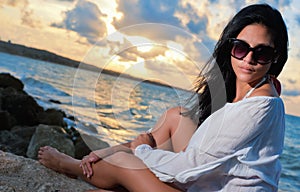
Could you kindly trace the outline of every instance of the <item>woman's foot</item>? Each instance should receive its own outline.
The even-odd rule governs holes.
[[[76,160],[69,156],[60,152],[56,149],[49,146],[43,146],[45,147],[41,147],[38,152],[38,158],[40,163],[46,167],[51,169],[60,173],[62,173],[72,178],[77,178],[77,176],[76,176],[69,171],[65,165],[72,164],[74,164],[74,160],[75,162]]]

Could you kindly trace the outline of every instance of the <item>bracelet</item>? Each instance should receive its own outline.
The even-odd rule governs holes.
[[[147,134],[149,138],[153,145],[152,147],[154,148],[157,147],[156,141],[155,140],[152,134],[153,133],[148,132]]]

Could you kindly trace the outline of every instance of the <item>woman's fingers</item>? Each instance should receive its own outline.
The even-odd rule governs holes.
[[[87,173],[87,177],[91,177],[93,173],[92,166],[93,160],[92,162],[89,158],[88,161],[86,164]]]
[[[90,166],[90,163],[88,161],[88,156],[85,156],[81,161],[80,165],[81,169],[82,167],[83,175],[87,175],[85,176],[89,177],[90,173],[88,166]]]
[[[92,176],[93,174],[92,164],[100,159],[94,154],[92,153],[89,155],[84,157],[81,162],[80,165],[81,169],[82,167],[83,173],[83,174],[87,176],[88,178]]]

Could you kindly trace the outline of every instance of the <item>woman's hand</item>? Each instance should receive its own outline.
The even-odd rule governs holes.
[[[147,144],[151,146],[153,148],[157,147],[156,146],[156,142],[154,138],[151,133],[143,133],[141,134],[135,139],[131,142],[131,149],[135,149],[138,146],[142,144]]]
[[[101,159],[95,152],[91,152],[88,156],[86,156],[81,160],[80,167],[82,168],[83,172],[83,174],[87,176],[89,178],[93,175],[92,164],[100,160]]]

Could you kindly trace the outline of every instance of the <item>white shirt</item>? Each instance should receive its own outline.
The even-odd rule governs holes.
[[[278,156],[282,153],[283,147],[285,125],[284,114],[284,106],[281,98],[262,96],[247,98],[235,103],[228,103],[222,108],[210,115],[199,127],[192,137],[185,151],[177,153],[157,149],[153,149],[149,146],[144,144],[137,147],[135,153],[161,181],[174,183],[183,190],[199,192],[202,191],[224,191],[237,192],[266,191],[277,191],[281,168]]]

